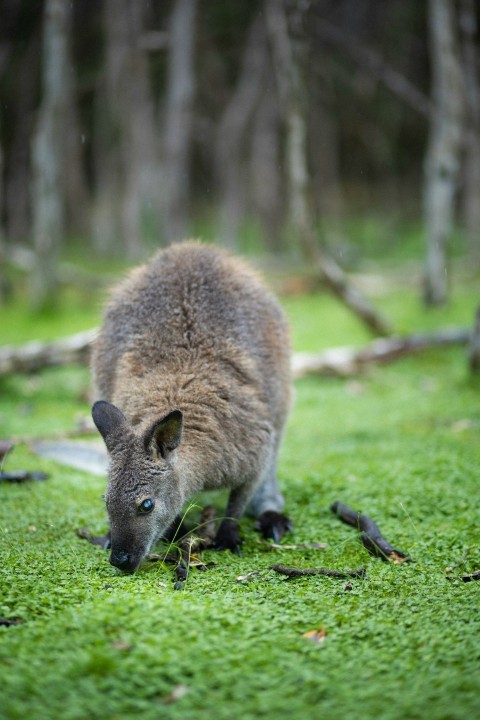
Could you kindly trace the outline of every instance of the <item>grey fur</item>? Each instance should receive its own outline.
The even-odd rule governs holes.
[[[105,312],[103,324],[93,349],[92,366],[96,395],[102,402],[95,403],[92,414],[109,450],[110,463],[106,502],[111,525],[112,562],[122,568],[134,571],[181,510],[187,500],[203,489],[230,488],[225,517],[239,519],[249,504],[256,517],[266,511],[281,511],[284,502],[276,478],[277,453],[291,401],[290,348],[288,327],[279,304],[254,273],[239,260],[209,246],[190,241],[174,245],[156,254],[147,264],[134,270],[115,290]],[[240,541],[227,521],[222,524],[227,546],[234,551]],[[150,514],[139,514],[139,503],[147,497],[155,499],[155,508]]]

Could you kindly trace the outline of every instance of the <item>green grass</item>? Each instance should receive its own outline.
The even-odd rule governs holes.
[[[269,550],[259,543],[249,518],[241,522],[245,541],[242,559],[230,554],[204,553],[217,564],[204,573],[192,570],[183,592],[174,591],[172,570],[149,562],[134,576],[124,576],[108,564],[106,553],[76,537],[79,526],[104,531],[103,480],[34,457],[21,442],[4,464],[6,468],[44,469],[52,476],[44,483],[0,486],[0,615],[23,620],[22,625],[0,628],[0,718],[7,720],[167,718],[267,720],[362,718],[454,720],[477,716],[480,685],[480,583],[462,583],[460,575],[480,568],[479,516],[480,512],[480,385],[468,378],[464,348],[435,351],[372,370],[357,380],[306,379],[296,384],[296,399],[281,456],[279,475],[295,525],[295,543],[327,542],[327,550]],[[0,437],[27,438],[73,430],[78,418],[88,414],[88,372],[80,367],[45,371],[30,378],[12,377],[0,382]],[[369,337],[359,323],[329,297],[314,295],[284,301],[292,326],[295,349],[309,351],[335,345],[363,344]],[[394,291],[377,301],[403,331],[471,323],[477,297],[475,287],[464,287],[447,310],[423,312],[413,291]],[[71,302],[70,310],[46,325],[31,325],[20,307],[2,311],[2,332],[6,342],[76,331],[98,323],[98,303]],[[413,557],[414,563],[395,566],[374,558],[359,544],[355,530],[340,523],[328,509],[337,498],[374,517],[390,541]],[[349,591],[345,581],[319,577],[287,580],[267,568],[273,561],[301,567],[367,568],[367,579],[353,581]],[[317,646],[301,636],[314,628],[326,628],[326,641]],[[171,690],[180,684],[189,689],[182,698],[171,701]],[[237,577],[259,569],[251,582],[239,583]]]

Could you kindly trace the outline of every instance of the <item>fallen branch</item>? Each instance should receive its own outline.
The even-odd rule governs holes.
[[[358,374],[368,365],[391,362],[402,357],[433,348],[468,344],[472,334],[469,329],[461,328],[442,329],[433,334],[420,334],[403,337],[380,338],[360,349],[345,347],[328,349],[318,354],[298,353],[293,356],[292,368],[295,379],[310,375],[317,375],[346,377]],[[0,348],[0,376],[16,372],[21,373],[29,373],[46,367],[70,364],[87,364],[89,356],[90,347],[96,335],[96,329],[92,329],[52,342],[33,341],[21,346]]]
[[[351,577],[356,578],[366,578],[366,570],[362,568],[355,570],[338,571],[325,568],[307,568],[303,569],[290,567],[285,566],[281,564],[274,564],[269,567],[278,573],[285,575],[291,578],[319,575],[342,579]]]
[[[45,367],[72,364],[87,364],[90,346],[96,335],[96,330],[88,330],[53,342],[32,341],[21,346],[16,347],[6,346],[0,349],[0,376],[16,372],[21,373],[29,373]]]
[[[342,521],[362,531],[360,537],[362,544],[373,554],[379,557],[383,560],[392,562],[396,564],[401,564],[405,562],[411,562],[411,558],[401,551],[394,548],[382,535],[378,526],[372,519],[365,515],[353,510],[343,503],[337,501],[331,505],[331,509]]]
[[[294,378],[298,379],[311,374],[346,377],[358,374],[368,365],[391,362],[397,359],[429,349],[454,345],[465,345],[470,341],[471,333],[469,329],[460,328],[444,329],[432,334],[421,334],[404,337],[380,338],[361,349],[343,347],[330,349],[318,354],[309,354],[303,353],[294,355],[292,364]]]

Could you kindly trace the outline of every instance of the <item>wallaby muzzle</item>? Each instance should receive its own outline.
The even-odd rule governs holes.
[[[144,558],[144,554],[130,553],[120,547],[112,547],[111,553],[109,559],[110,564],[124,572],[131,573],[136,571]]]

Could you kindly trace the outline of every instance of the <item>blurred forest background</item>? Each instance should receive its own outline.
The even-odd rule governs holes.
[[[427,304],[444,304],[448,298],[448,264],[452,257],[462,258],[472,275],[480,269],[480,4],[479,0],[120,0],[3,0],[0,6],[0,199],[0,278],[3,303],[16,291],[11,273],[27,272],[31,306],[37,310],[54,305],[59,283],[66,279],[89,282],[85,269],[66,261],[81,257],[100,262],[137,261],[156,248],[174,240],[198,234],[239,252],[253,251],[308,264],[348,304],[349,285],[345,275],[365,257],[414,258],[423,267],[423,298]]]

